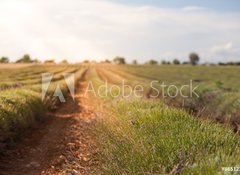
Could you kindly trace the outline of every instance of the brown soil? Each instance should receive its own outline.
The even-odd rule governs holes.
[[[96,159],[96,149],[93,137],[92,126],[94,125],[96,117],[96,111],[93,110],[94,102],[88,96],[84,97],[84,91],[87,84],[86,80],[83,80],[78,86],[75,101],[70,97],[68,99],[66,103],[62,104],[56,112],[49,114],[49,118],[30,131],[21,142],[17,144],[14,149],[6,151],[4,155],[0,160],[0,175],[17,175],[62,174],[76,175],[79,174],[89,174],[93,172],[98,162]]]

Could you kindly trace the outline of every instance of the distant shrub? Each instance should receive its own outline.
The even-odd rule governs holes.
[[[159,63],[157,61],[152,59],[153,60],[149,60],[148,64],[153,65],[157,65]]]
[[[103,61],[101,61],[101,63],[105,63],[110,64],[111,62],[111,61],[107,59]]]
[[[190,53],[189,58],[190,63],[193,65],[197,65],[198,61],[199,63],[200,58],[198,54],[193,52],[194,53]]]
[[[55,62],[52,58],[51,60],[46,60],[45,59],[44,64],[55,64]]]
[[[118,56],[114,58],[113,61],[115,64],[126,64],[125,58],[124,57],[120,57]]]
[[[1,57],[0,59],[0,63],[9,63],[9,58],[7,57]]]
[[[169,61],[162,60],[161,64],[164,65],[170,65],[172,63]]]
[[[37,59],[35,59],[31,61],[33,62],[31,63],[39,63],[41,62]]]
[[[65,59],[60,62],[62,64],[68,64],[68,61]]]
[[[174,65],[179,65],[180,63],[181,62],[177,59],[174,59],[173,62]]]
[[[133,60],[132,64],[137,65],[138,64],[137,60]]]
[[[16,61],[16,63],[32,63],[33,61],[30,56],[31,55],[25,54],[24,56]]]
[[[84,60],[83,63],[89,63],[89,60]]]
[[[228,62],[224,63],[220,62],[217,64],[221,66],[226,66],[230,65],[235,66],[233,65],[238,66],[240,65],[240,62]]]
[[[161,63],[163,65],[167,64],[168,63],[164,60],[162,60]]]

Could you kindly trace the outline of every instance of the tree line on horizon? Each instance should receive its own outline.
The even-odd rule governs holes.
[[[193,52],[194,53],[190,53],[189,58],[189,62],[185,62],[181,63],[177,58],[172,61],[173,62],[162,60],[161,64],[164,65],[168,65],[172,64],[176,65],[185,64],[197,65],[200,60],[200,58],[198,54]],[[117,64],[126,64],[126,62],[124,57],[115,57],[112,62],[114,63]],[[158,65],[159,63],[159,62],[153,59],[150,59],[149,61],[144,64],[154,65]],[[132,64],[136,65],[138,64],[137,60],[133,60]],[[111,61],[107,60],[103,61],[103,63],[111,63]]]
[[[192,65],[196,65],[199,63],[200,59],[199,55],[197,53],[193,52],[189,54],[189,61],[187,61],[181,62],[179,59],[175,58],[172,62],[164,60],[163,60],[160,62],[157,61],[153,59],[151,59],[147,62],[144,64],[153,65],[160,65],[158,64],[165,65],[185,65],[189,64]],[[25,54],[25,55],[13,63],[39,63],[41,62],[37,59],[32,59],[29,54]],[[118,56],[111,60],[111,61],[108,59],[105,60],[100,62],[100,63],[104,63],[123,64],[127,64],[126,59],[123,57]],[[232,62],[225,62],[227,63],[220,62],[217,64],[221,66],[232,65],[240,65],[240,62],[234,62],[230,61]],[[10,61],[8,57],[4,57],[4,56],[0,58],[0,63],[4,63],[5,64],[10,63]],[[50,60],[46,60],[42,63],[47,64],[56,64],[55,60],[53,59],[48,59]],[[60,64],[68,64],[68,61],[65,59],[61,61]],[[138,64],[137,60],[133,60],[131,64],[136,65]],[[83,63],[90,63],[90,61],[88,60],[84,60]]]
[[[11,63],[39,63],[41,62],[37,59],[35,59],[31,58],[29,54],[25,54],[25,55],[16,61]],[[6,63],[4,64],[10,63],[10,59],[8,57],[4,57],[4,56],[0,58],[0,63]],[[56,64],[55,60],[53,59],[49,59],[47,60],[46,60],[42,63],[49,64]],[[68,64],[68,61],[64,59],[64,61],[63,59],[60,63],[64,64]]]
[[[189,54],[189,61],[187,61],[181,62],[179,59],[175,58],[172,62],[164,60],[163,60],[160,62],[156,61],[158,60],[151,59],[147,62],[144,64],[153,65],[160,65],[158,64],[165,65],[194,65],[192,66],[199,64],[200,58],[198,54],[194,52],[193,52]],[[103,63],[107,63],[122,64],[126,64],[125,58],[123,57],[116,57],[111,61],[107,59],[104,61],[101,62]],[[230,62],[222,63],[224,62],[220,62],[217,64],[221,66],[234,65],[240,65],[240,62]],[[133,65],[137,65],[138,64],[137,60],[133,60],[132,63]],[[217,65],[215,64],[210,64],[213,65]]]

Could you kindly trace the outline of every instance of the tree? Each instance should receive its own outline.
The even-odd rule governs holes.
[[[9,58],[7,57],[1,57],[0,59],[0,63],[9,63]]]
[[[192,65],[196,65],[199,61],[200,59],[198,54],[193,52],[194,53],[190,53],[189,58],[190,62]]]
[[[179,65],[180,63],[181,62],[177,59],[174,59],[173,62],[174,65]]]
[[[33,61],[32,62],[31,57],[27,54],[26,53],[23,57],[16,61],[16,63],[32,63]]]
[[[133,60],[132,64],[137,65],[138,64],[137,60]]]
[[[65,59],[60,62],[62,64],[68,64],[68,61]]]
[[[107,59],[103,61],[105,62],[103,63],[107,63],[110,64],[111,62],[111,61]]]
[[[33,63],[39,63],[41,62],[37,59],[33,59],[32,62]]]
[[[120,57],[118,56],[114,58],[113,61],[115,64],[126,64],[125,59],[124,57]]]
[[[228,62],[222,63],[224,62],[219,62],[218,65],[223,66],[229,66],[227,65],[232,66],[234,65],[239,66],[240,64],[240,62]]]
[[[152,60],[149,60],[148,64],[153,65],[157,65],[159,63],[155,60],[151,59]]]
[[[83,63],[89,63],[89,60],[84,60]]]
[[[161,63],[163,65],[167,64],[168,63],[164,60],[162,60]]]

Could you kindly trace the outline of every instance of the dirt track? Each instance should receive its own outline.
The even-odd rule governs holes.
[[[78,84],[75,101],[69,97],[66,103],[62,104],[60,108],[56,112],[49,114],[50,118],[37,126],[36,128],[32,129],[30,133],[18,144],[16,148],[5,153],[5,156],[0,159],[0,175],[28,175],[51,174],[64,174],[68,173],[73,175],[78,174],[90,174],[93,170],[97,163],[94,155],[96,151],[92,137],[91,127],[93,126],[96,116],[93,110],[93,104],[89,97],[84,97],[84,91],[87,84],[85,74],[85,80]]]

